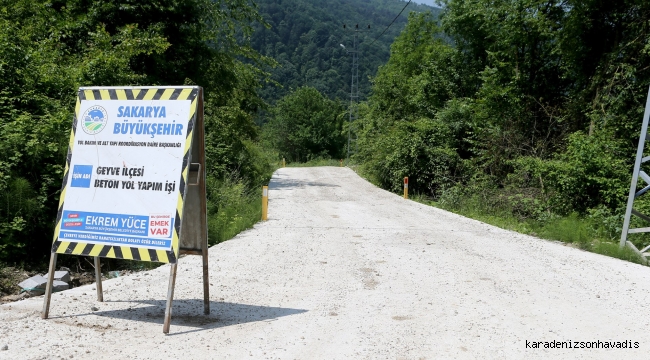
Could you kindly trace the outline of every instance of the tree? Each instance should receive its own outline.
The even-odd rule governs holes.
[[[278,150],[281,155],[290,161],[303,162],[317,158],[340,158],[345,144],[345,139],[342,135],[342,131],[344,112],[342,105],[325,97],[317,89],[310,87],[302,87],[281,98],[271,110],[271,120],[265,126],[266,137],[272,146]]]
[[[250,144],[257,136],[252,116],[262,104],[256,93],[265,74],[252,64],[274,64],[251,49],[248,42],[254,23],[263,21],[252,4],[246,0],[121,0],[109,2],[97,0],[0,0],[0,191],[3,195],[0,200],[0,261],[25,259],[28,253],[33,261],[48,252],[59,200],[61,182],[77,88],[81,86],[146,85],[172,85],[195,84],[203,86],[206,92],[206,124],[231,124],[231,120],[236,119],[237,131],[227,131],[229,136],[220,136],[225,127],[206,127],[211,168],[210,176],[215,177],[234,172],[249,183],[259,182],[260,166],[256,165],[255,153]]]
[[[435,198],[452,186],[457,194],[469,188],[495,194],[495,204],[521,199],[541,206],[545,214],[589,213],[590,209],[604,207],[615,213],[624,204],[650,77],[650,3],[642,0],[607,1],[599,0],[550,0],[446,0],[439,22],[425,14],[412,14],[407,25],[391,47],[390,59],[373,80],[373,90],[362,116],[358,158],[383,187],[394,188],[404,176],[409,176],[413,187]]]

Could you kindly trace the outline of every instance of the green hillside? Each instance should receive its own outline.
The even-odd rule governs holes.
[[[281,84],[282,88],[271,85],[264,87],[261,92],[262,97],[272,103],[293,89],[303,86],[312,86],[329,97],[344,99],[349,97],[351,73],[351,58],[339,44],[344,44],[348,49],[352,48],[353,32],[349,28],[357,24],[365,30],[359,36],[359,48],[361,52],[359,68],[361,98],[369,95],[370,85],[368,78],[374,76],[379,66],[386,63],[389,57],[390,45],[406,24],[408,12],[438,11],[428,6],[410,3],[404,12],[375,43],[371,44],[403,8],[406,2],[395,0],[325,0],[316,2],[304,0],[258,0],[258,4],[260,13],[270,26],[269,30],[258,23],[251,39],[251,46],[262,54],[276,59],[279,64],[277,68],[271,70],[273,80]],[[343,24],[348,25],[348,29],[343,30]]]

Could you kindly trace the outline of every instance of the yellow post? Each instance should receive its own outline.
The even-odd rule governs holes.
[[[266,221],[267,220],[268,206],[268,186],[263,186],[262,201],[262,220]]]
[[[340,167],[343,167],[343,161],[344,160],[340,159]]]
[[[404,199],[408,199],[408,177],[405,177],[404,180]]]
[[[283,168],[286,167],[285,158],[283,158],[282,162],[282,166]]]

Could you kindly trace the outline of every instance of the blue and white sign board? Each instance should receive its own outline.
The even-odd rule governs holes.
[[[192,139],[191,135],[196,119],[199,87],[163,87],[159,88],[96,88],[80,89],[76,108],[52,252],[70,254],[164,262],[174,262],[178,258],[180,230]]]
[[[207,211],[205,177],[205,141],[203,119],[203,90],[197,86],[175,87],[136,87],[80,88],[76,104],[56,222],[48,278],[41,317],[48,318],[57,254],[93,256],[94,261],[98,301],[103,301],[100,257],[171,263],[163,332],[170,332],[171,311],[179,253],[201,255],[203,259],[204,313],[209,315],[209,289],[207,235]]]

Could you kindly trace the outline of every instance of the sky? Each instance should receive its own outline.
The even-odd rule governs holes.
[[[420,4],[425,4],[430,6],[439,7],[435,4],[435,0],[413,0],[413,2]]]

